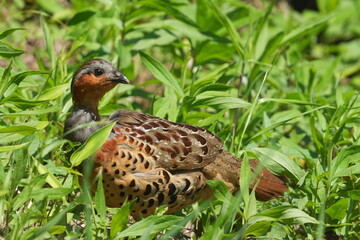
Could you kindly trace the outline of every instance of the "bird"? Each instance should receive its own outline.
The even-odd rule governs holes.
[[[111,114],[107,120],[115,123],[108,137],[101,147],[92,156],[93,165],[92,176],[102,174],[104,193],[107,206],[113,208],[121,208],[125,202],[134,201],[134,205],[130,214],[136,219],[144,218],[154,214],[158,206],[167,205],[166,215],[186,207],[200,200],[212,198],[212,189],[207,185],[206,180],[218,180],[224,182],[232,194],[239,190],[239,177],[242,160],[225,151],[221,139],[207,130],[190,124],[173,122],[144,113],[126,109],[120,109]],[[118,84],[129,84],[129,80],[109,61],[102,59],[93,59],[84,63],[75,73],[72,78],[71,87],[72,98],[74,107],[71,113],[66,118],[64,129],[65,139],[83,144],[97,130],[103,126],[99,124],[89,124],[85,127],[78,127],[86,123],[93,123],[103,120],[100,116],[98,110],[98,105],[101,98]],[[263,168],[250,188],[255,188],[256,199],[264,201],[283,195],[288,189],[285,181],[280,177]],[[250,160],[250,166],[253,172],[260,164],[254,160]]]

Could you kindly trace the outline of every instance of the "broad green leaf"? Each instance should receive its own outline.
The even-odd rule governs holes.
[[[195,102],[192,105],[192,107],[205,106],[211,106],[223,109],[245,108],[250,108],[251,104],[239,98],[233,97],[224,97],[216,96],[218,97],[212,96],[206,97],[200,96],[202,97],[197,97]]]
[[[69,85],[67,84],[63,84],[51,88],[42,93],[39,97],[38,100],[51,100],[55,99],[64,94],[64,93],[69,87]]]
[[[330,173],[332,174],[331,178],[332,180],[338,177],[349,176],[350,176],[359,172],[360,172],[359,165],[360,167],[360,161],[359,163],[360,155],[360,146],[355,145],[347,148],[343,148],[338,155],[334,158],[332,162],[333,164],[332,169],[333,167],[333,172]]]
[[[359,201],[360,199],[360,190],[350,190],[349,192],[348,190],[348,195],[351,199]]]
[[[35,71],[27,71],[23,72],[16,74],[11,77],[10,84],[14,84],[19,85],[26,77],[34,75],[48,74],[47,72]]]
[[[253,148],[252,151],[258,158],[263,165],[269,170],[274,173],[278,175],[282,175],[285,173],[289,173],[298,180],[304,175],[304,173],[301,169],[295,162],[295,161],[288,156],[278,151],[272,149],[266,148]]]
[[[266,235],[266,234],[269,230],[271,226],[271,222],[267,221],[263,221],[261,222],[257,222],[253,224],[250,225],[246,230],[245,235],[248,236],[262,236]]]
[[[77,166],[82,163],[81,162],[94,153],[101,147],[108,137],[113,127],[116,123],[117,122],[113,122],[101,128],[94,133],[92,135],[85,143],[72,154],[70,158],[70,162],[72,163],[72,166]]]
[[[154,76],[154,77],[158,79],[166,85],[172,88],[178,93],[183,96],[183,94],[182,90],[178,82],[166,68],[159,62],[155,59],[141,51],[139,51],[140,56],[142,61],[145,66]]]
[[[23,116],[36,115],[47,114],[45,113],[55,112],[61,107],[60,105],[56,105],[48,108],[42,109],[27,110],[19,112],[11,113],[0,113],[0,117],[12,117]]]
[[[128,221],[128,217],[131,211],[132,207],[135,203],[135,201],[131,201],[133,202],[125,202],[121,208],[118,211],[112,218],[111,222],[110,235],[111,239],[113,239],[117,233],[119,233],[124,229],[126,228]]]
[[[344,218],[347,214],[348,208],[349,210],[350,199],[346,198],[347,199],[342,199],[338,200],[335,204],[332,205],[324,211],[331,217],[331,219],[336,220],[334,219],[340,220]]]
[[[197,1],[196,16],[196,21],[198,26],[204,31],[211,32],[215,32],[219,27],[220,29],[221,24],[217,19],[213,17],[212,11],[209,6],[208,1],[209,0],[199,0]]]
[[[183,219],[182,217],[171,215],[165,215],[163,216],[150,216],[140,221],[135,223],[128,228],[121,232],[116,235],[115,239],[119,239],[127,237],[132,237],[141,236],[149,232],[150,230],[150,235],[152,235],[164,230],[176,224]]]
[[[337,171],[335,176],[334,177],[350,176],[358,174],[360,174],[360,163],[354,165],[352,165],[346,168],[344,168],[340,170]],[[357,155],[360,156],[360,154]]]
[[[234,239],[243,239],[247,236],[252,235],[258,236],[256,235],[265,235],[268,229],[266,225],[271,224],[271,222],[277,221],[279,220],[271,217],[255,215],[251,216],[247,223],[242,226],[235,236]]]
[[[17,141],[22,139],[26,137],[27,135],[20,134],[14,133],[0,133],[0,144],[4,144]]]
[[[29,198],[31,198],[35,200],[36,201],[47,200],[47,201],[59,199],[65,196],[66,196],[73,191],[73,188],[41,188],[43,189],[32,190],[30,195]]]
[[[22,148],[23,147],[29,144],[29,142],[25,143],[16,145],[4,146],[0,146],[0,153],[3,152],[7,152]]]
[[[146,35],[140,40],[132,47],[135,50],[139,50],[150,49],[155,46],[162,46],[172,44],[175,40],[176,42],[176,36],[175,36],[168,31],[163,29],[155,29],[152,35]]]
[[[233,89],[233,87],[228,85],[215,83],[213,84],[209,83],[211,84],[205,84],[197,89],[193,95],[193,96],[197,96],[203,93],[206,94],[207,91],[212,91],[210,92],[217,91],[224,93],[222,92],[227,92],[232,89]]]
[[[228,61],[228,60],[232,59],[235,52],[233,47],[229,44],[220,43],[216,42],[208,42],[201,47],[201,49],[199,49],[197,54],[195,60],[197,64],[206,63],[207,61],[214,60]]]
[[[340,0],[317,0],[316,2],[318,7],[320,11],[320,12],[325,13],[331,12],[331,11],[335,10],[338,6],[340,2]]]
[[[258,216],[263,216],[270,217],[281,220],[288,224],[302,224],[309,223],[318,224],[318,221],[314,218],[310,216],[306,213],[298,209],[294,208],[290,206],[279,206],[264,211],[258,214]]]
[[[44,101],[38,100],[29,99],[25,99],[19,96],[15,95],[12,95],[6,98],[1,101],[1,104],[6,103],[11,103],[18,107],[18,108],[25,109],[40,105],[43,103],[44,103]]]
[[[0,127],[0,133],[11,133],[25,135],[32,135],[37,129],[35,127],[25,126],[10,126],[8,127]]]
[[[0,42],[0,57],[8,59],[9,58],[18,56],[24,53],[24,51],[19,49],[17,49],[9,45],[2,42]]]
[[[231,65],[227,63],[226,63],[217,67],[206,72],[195,81],[194,86],[194,91],[197,91],[198,88],[206,87],[208,84],[216,82],[219,78],[227,72],[233,65]]]
[[[61,234],[66,232],[66,226],[59,225],[55,225],[55,226],[50,227],[49,232],[51,234]]]
[[[10,28],[8,29],[7,29],[0,33],[0,40],[6,37],[12,33],[19,30],[26,30],[26,28]]]
[[[86,11],[79,12],[75,14],[75,16],[70,19],[68,23],[69,26],[75,25],[82,22],[87,21],[94,15],[96,14],[96,12],[89,10],[84,10]]]

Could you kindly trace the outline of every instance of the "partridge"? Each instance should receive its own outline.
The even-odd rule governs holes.
[[[135,201],[131,215],[136,218],[152,215],[158,206],[168,205],[167,213],[171,213],[190,205],[198,200],[211,198],[212,192],[205,180],[218,180],[223,181],[233,194],[239,189],[239,174],[242,160],[233,156],[224,150],[222,141],[215,135],[204,129],[188,124],[171,122],[151,115],[130,110],[121,109],[112,113],[108,120],[116,122],[109,136],[103,145],[93,156],[94,164],[93,175],[102,173],[107,207],[121,207],[125,201]],[[105,94],[119,83],[128,84],[128,79],[115,68],[110,62],[100,59],[93,59],[83,64],[76,72],[73,77],[71,87],[74,109],[67,117],[64,130],[67,139],[78,142],[83,143],[102,125],[95,125],[79,128],[80,124],[95,122],[101,120],[98,110],[98,103]],[[265,201],[283,194],[287,189],[285,182],[264,168],[252,185],[252,189],[257,181],[258,183],[255,190],[257,199]],[[253,159],[250,164],[253,171],[258,165]]]

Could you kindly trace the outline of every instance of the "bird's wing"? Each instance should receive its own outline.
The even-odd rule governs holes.
[[[163,168],[170,171],[193,170],[202,168],[216,159],[214,158],[223,151],[223,145],[221,141],[218,137],[206,130],[192,125],[171,122],[154,116],[129,110],[118,110],[110,116],[110,121],[117,121],[109,138],[103,146],[110,144],[118,151],[120,155],[125,155],[129,158],[136,159],[140,161],[145,157],[147,161],[143,165],[144,169]]]

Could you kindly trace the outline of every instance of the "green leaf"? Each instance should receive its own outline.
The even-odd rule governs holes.
[[[18,210],[19,208],[23,207],[24,204],[31,199],[31,192],[34,190],[42,189],[45,183],[47,175],[46,174],[42,174],[36,176],[31,179],[30,183],[26,185],[20,194],[16,195],[17,196],[13,199],[11,203],[14,210]]]
[[[16,145],[4,146],[0,146],[0,153],[3,152],[7,152],[22,148],[23,147],[29,144],[29,142],[25,143]]]
[[[339,177],[348,176],[359,173],[360,171],[360,161],[359,163],[360,155],[360,146],[355,145],[347,148],[343,148],[337,156],[333,159],[332,164],[333,171],[331,173],[331,179],[334,179]]]
[[[89,20],[92,16],[96,14],[96,12],[88,10],[80,12],[79,12],[75,14],[75,16],[70,19],[68,23],[69,26],[75,25],[81,22],[83,22]]]
[[[46,11],[54,14],[57,13],[61,12],[64,8],[60,5],[58,1],[54,0],[36,0],[37,4]]]
[[[172,88],[178,93],[181,95],[184,95],[182,90],[178,82],[177,81],[167,69],[159,62],[155,59],[141,51],[139,51],[140,56],[142,61],[145,66],[154,76],[154,77],[158,79],[166,85]]]
[[[215,197],[219,200],[223,202],[231,202],[233,197],[229,190],[224,183],[225,182],[214,180],[207,180],[207,183],[212,190]]]
[[[77,166],[82,163],[81,162],[94,153],[101,147],[108,137],[113,127],[116,123],[117,122],[113,122],[101,128],[94,133],[92,135],[85,143],[72,154],[70,158],[70,162],[72,163],[72,166]]]
[[[29,99],[25,99],[19,96],[15,95],[12,95],[2,100],[1,103],[11,103],[15,105],[17,107],[23,109],[25,109],[40,105],[40,104],[44,103],[44,101],[38,100]]]
[[[31,198],[35,200],[36,201],[47,200],[47,201],[59,199],[65,196],[66,196],[73,191],[73,188],[41,188],[43,189],[32,190],[30,196],[29,194],[29,198]]]
[[[330,19],[334,17],[334,14],[331,14],[323,16],[313,19],[312,20],[302,24],[298,27],[294,29],[289,33],[285,35],[281,43],[281,45],[289,44],[290,43],[294,41],[296,41],[303,36],[307,34],[312,33],[319,30],[320,28],[324,27],[328,23]]]
[[[350,190],[349,192],[348,190],[348,195],[351,199],[359,201],[360,199],[360,190]]]
[[[36,128],[28,126],[11,126],[7,127],[1,127],[0,129],[0,133],[11,133],[25,135],[32,135],[36,130]]]
[[[197,24],[203,31],[210,32],[215,32],[219,27],[220,29],[221,24],[217,19],[213,17],[212,11],[209,6],[208,1],[209,0],[198,0],[197,2],[196,15],[196,20]]]
[[[234,239],[244,239],[244,237],[251,235],[260,236],[265,235],[268,230],[268,225],[272,223],[270,222],[278,221],[278,219],[270,217],[264,216],[254,215],[250,217],[250,218],[247,222],[247,223],[242,226],[235,236]]]
[[[223,25],[227,31],[233,44],[235,49],[238,53],[240,55],[241,59],[245,59],[243,47],[241,43],[241,40],[237,31],[236,30],[236,29],[229,18],[224,14],[220,8],[214,4],[212,0],[211,0],[207,2],[209,3],[209,5],[213,11],[213,12],[215,16]]]
[[[34,165],[36,166],[39,173],[42,174],[46,174],[46,181],[51,187],[56,188],[61,188],[62,186],[62,185],[58,179],[43,165],[39,162],[38,161],[34,161]]]
[[[212,106],[217,107],[221,109],[225,109],[244,108],[248,108],[252,105],[251,104],[239,98],[231,97],[208,97],[210,98],[205,98],[195,101],[193,105],[196,106]]]
[[[119,239],[127,237],[132,237],[141,236],[145,234],[149,234],[152,235],[164,230],[176,224],[183,219],[182,217],[171,215],[165,215],[163,216],[151,216],[144,219],[140,221],[135,223],[125,230],[121,232],[116,235],[115,239]]]
[[[339,220],[343,219],[347,214],[348,208],[349,210],[350,199],[346,198],[347,199],[341,199],[331,206],[324,211],[334,220],[336,219]]]
[[[100,174],[99,179],[97,182],[97,188],[94,199],[95,201],[95,205],[97,212],[100,217],[101,221],[106,221],[106,206],[104,192],[103,184],[102,179],[102,174],[101,176]]]
[[[63,85],[58,85],[49,89],[44,92],[39,96],[38,100],[44,101],[45,100],[52,100],[57,98],[64,94],[64,93],[69,87],[69,85],[67,84],[61,84]]]
[[[27,239],[35,239],[42,235],[44,233],[49,231],[51,227],[55,226],[56,225],[65,217],[67,212],[68,212],[74,207],[75,203],[74,201],[72,202],[70,202],[68,206],[60,212],[58,213],[53,217],[44,225],[30,237]]]
[[[24,53],[24,51],[19,49],[17,49],[9,45],[2,42],[0,42],[0,56],[6,59],[10,59],[9,58],[18,56]]]
[[[8,29],[7,29],[0,33],[0,40],[3,39],[12,33],[19,30],[26,30],[26,28],[10,28]]]
[[[48,74],[47,72],[35,71],[27,71],[23,72],[16,74],[12,76],[9,84],[14,84],[19,85],[26,77],[34,75]]]
[[[227,61],[233,58],[234,52],[235,54],[234,50],[233,45],[216,42],[210,42],[206,43],[199,49],[195,59],[196,63],[199,64],[204,63],[211,60],[216,60]]]
[[[132,207],[135,203],[135,201],[131,201],[133,202],[125,202],[121,208],[118,211],[112,218],[111,222],[110,235],[111,239],[113,239],[117,233],[119,233],[124,229],[126,228],[128,221],[128,217],[130,214]]]
[[[45,20],[43,15],[41,15],[40,18],[40,24],[43,32],[43,36],[45,43],[47,53],[50,58],[51,64],[51,66],[55,67],[55,61],[54,46],[51,32],[50,31],[49,27]],[[51,10],[49,9],[50,12],[54,11],[56,12],[58,11],[54,9],[58,6],[56,1],[52,0],[41,0],[41,2],[45,2],[44,1],[48,4],[41,6],[51,6]],[[55,2],[54,4],[52,3]]]
[[[314,218],[310,216],[306,213],[298,209],[294,208],[290,206],[279,206],[264,211],[258,214],[258,216],[263,216],[270,217],[284,221],[285,223],[294,225],[297,224],[302,224],[309,223],[318,224],[318,221]]]
[[[9,89],[6,88],[8,88],[10,84],[9,85],[11,75],[12,63],[12,61],[10,61],[10,63],[7,68],[3,71],[3,74],[1,78],[0,91],[0,99],[1,101],[4,97],[4,93]]]
[[[51,227],[50,226],[49,233],[52,234],[60,234],[65,233],[66,229],[66,226],[56,225]]]
[[[191,26],[196,26],[196,24],[189,18],[184,14],[175,8],[166,0],[153,0],[149,1],[142,1],[142,3],[144,6],[153,8],[161,11],[185,23]]]
[[[260,221],[262,222],[257,222],[253,224],[250,225],[247,229],[245,233],[246,236],[263,236],[267,233],[271,226],[271,222],[267,221]]]
[[[282,175],[285,173],[289,173],[298,180],[301,179],[304,174],[304,173],[301,169],[295,162],[295,161],[288,156],[278,151],[272,149],[266,148],[253,148],[252,151],[258,158],[262,164],[266,168],[277,175]]]
[[[253,181],[251,174],[249,174],[251,171],[248,157],[246,156],[244,156],[244,158],[241,164],[240,173],[240,183],[241,195],[245,203],[247,203],[248,202],[250,198],[249,189],[252,179]]]
[[[37,115],[37,116],[48,113],[52,112],[56,112],[61,106],[60,105],[56,105],[48,108],[42,109],[27,110],[19,112],[11,113],[0,113],[0,117],[11,117],[24,116]]]

